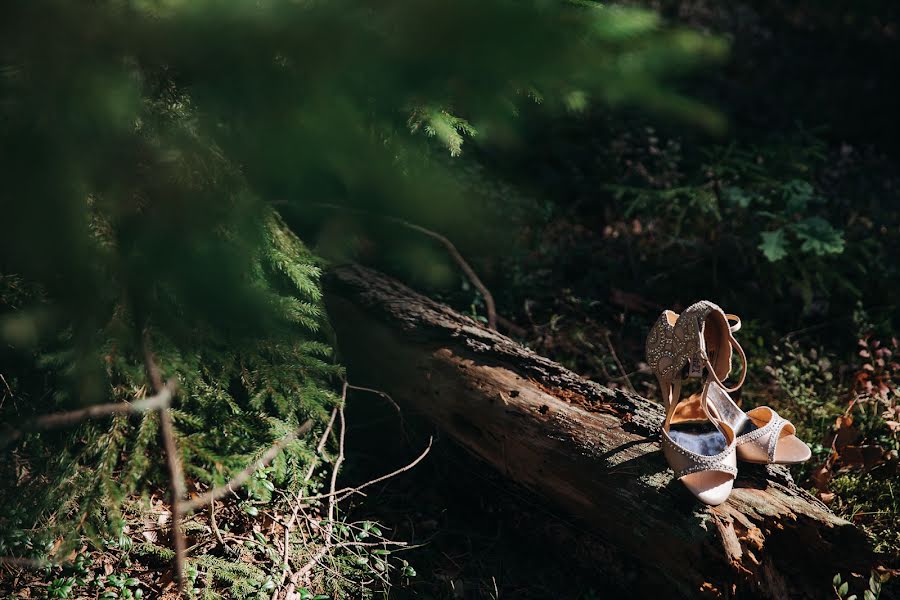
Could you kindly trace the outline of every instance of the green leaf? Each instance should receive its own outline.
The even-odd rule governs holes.
[[[876,600],[876,595],[870,590],[865,590],[864,593],[864,600]]]
[[[244,512],[245,512],[251,516],[257,516],[259,512],[257,508],[254,506],[249,504],[245,504],[243,507]]]
[[[637,9],[629,7],[603,6],[590,2],[585,2],[581,5],[594,11],[597,16],[594,30],[603,40],[616,41],[623,40],[651,32],[658,28],[660,23],[660,15],[653,11]]]
[[[811,253],[820,256],[831,254],[839,254],[844,251],[845,243],[842,232],[836,229],[822,217],[815,216],[803,220],[791,226],[797,236],[802,242],[801,251]]]
[[[730,204],[735,205],[741,208],[746,208],[750,205],[754,198],[746,191],[740,188],[730,186],[723,189],[722,192],[723,199]]]
[[[796,214],[804,211],[809,203],[814,197],[814,190],[811,184],[805,181],[796,179],[788,182],[782,186],[782,195],[786,203],[786,212],[790,214]]]
[[[581,90],[575,90],[565,95],[564,102],[569,111],[575,113],[581,113],[588,107],[588,98],[586,93]]]
[[[784,229],[779,229],[774,231],[761,233],[762,240],[758,247],[763,253],[769,262],[775,262],[787,256],[786,242],[784,233]]]
[[[843,598],[847,593],[849,588],[849,586],[848,582],[843,582],[845,583],[842,583],[838,590],[839,595]]]
[[[841,576],[839,573],[835,575],[833,579],[833,583],[834,587],[836,587],[840,585],[842,580],[841,581]]]
[[[853,594],[849,596],[844,600],[857,600],[857,595],[855,594]]]

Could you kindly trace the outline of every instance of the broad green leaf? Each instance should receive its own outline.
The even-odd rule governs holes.
[[[787,256],[786,242],[783,228],[774,231],[761,233],[762,242],[758,246],[765,256],[771,262],[775,262]]]
[[[795,179],[788,182],[782,186],[782,194],[786,204],[786,212],[790,214],[802,213],[807,207],[810,201],[814,199],[814,190],[811,184],[805,181]]]
[[[843,233],[835,228],[823,218],[817,216],[810,217],[792,225],[793,231],[802,242],[801,251],[810,253],[820,256],[831,254],[839,254],[843,252],[845,245]]]
[[[730,186],[723,189],[722,192],[723,199],[730,204],[735,205],[741,208],[746,208],[750,205],[754,198],[747,191],[737,187]]]

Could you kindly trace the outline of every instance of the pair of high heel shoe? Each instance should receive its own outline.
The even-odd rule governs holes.
[[[759,407],[744,413],[729,396],[743,385],[747,372],[746,355],[734,336],[741,326],[741,320],[709,301],[700,301],[678,314],[668,310],[664,311],[649,333],[646,345],[647,363],[658,379],[666,414],[661,433],[661,448],[676,477],[702,502],[713,506],[725,502],[730,494],[737,474],[737,460],[766,464],[795,464],[809,460],[811,449],[796,436],[796,428],[769,407]],[[724,382],[730,373],[732,357],[735,351],[740,355],[743,365],[738,383],[729,388]],[[682,380],[691,377],[703,378],[702,391],[681,399]]]

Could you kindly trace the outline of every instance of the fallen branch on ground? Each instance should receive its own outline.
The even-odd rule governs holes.
[[[98,404],[75,410],[48,414],[33,419],[16,425],[14,429],[3,436],[0,446],[18,440],[25,432],[39,431],[71,426],[88,419],[97,418],[121,414],[138,414],[150,411],[163,409],[169,406],[177,386],[173,379],[165,385],[158,394],[129,402]]]
[[[216,487],[202,494],[187,501],[180,502],[182,513],[186,515],[201,507],[209,505],[213,500],[217,500],[241,487],[256,471],[265,467],[273,460],[284,447],[296,439],[303,436],[311,430],[313,422],[310,418],[296,430],[283,437],[274,444],[258,459],[250,464],[224,484]]]

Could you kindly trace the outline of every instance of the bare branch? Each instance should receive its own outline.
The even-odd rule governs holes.
[[[307,505],[301,504],[302,496],[298,493],[294,499],[294,506],[291,517],[285,526],[284,535],[283,564],[281,577],[279,582],[273,593],[271,600],[276,600],[280,593],[282,587],[290,574],[290,566],[289,562],[290,554],[290,538],[300,510]],[[313,474],[317,465],[318,459],[322,454],[329,437],[338,414],[339,408],[333,409],[329,420],[317,446],[316,455],[311,462],[305,477],[305,481],[309,481]]]
[[[355,487],[346,487],[334,492],[305,497],[307,501],[327,498],[332,496],[332,494],[343,496],[359,493],[365,488],[396,476],[411,469],[424,459],[431,449],[433,442],[433,437],[430,437],[427,446],[419,456],[408,464],[391,472]]]
[[[309,432],[314,422],[310,419],[302,424],[299,428],[283,437],[274,444],[258,459],[250,464],[224,484],[216,487],[197,497],[179,503],[183,514],[187,514],[201,507],[209,505],[212,501],[220,499],[229,493],[239,488],[258,470],[268,465],[286,445]]]
[[[375,394],[383,398],[389,402],[397,413],[400,421],[401,427],[405,433],[405,422],[403,413],[399,405],[389,394],[380,390],[372,388],[348,384],[348,389]]]
[[[488,323],[488,328],[497,331],[497,317],[496,306],[493,296],[471,266],[464,258],[453,243],[445,236],[435,231],[399,218],[385,215],[380,215],[363,210],[329,203],[317,203],[316,206],[376,217],[388,222],[408,228],[423,234],[441,243],[472,284],[481,294],[484,299]]]
[[[54,566],[52,562],[46,560],[18,557],[12,557],[0,556],[0,566],[27,569],[43,569],[47,567]]]
[[[177,583],[179,595],[183,592],[185,579],[184,574],[184,568],[186,557],[186,546],[184,534],[181,528],[181,500],[185,494],[185,486],[183,472],[178,453],[171,414],[167,406],[159,409],[160,421],[160,431],[165,451],[170,480],[171,491],[172,535],[175,552],[175,579]],[[141,338],[145,370],[148,378],[156,393],[160,393],[164,387],[160,371],[150,348],[149,330],[144,329]]]
[[[162,387],[161,391],[153,396],[129,402],[98,404],[75,410],[55,413],[44,415],[17,425],[15,429],[3,435],[2,442],[9,443],[21,437],[25,432],[52,429],[74,425],[86,419],[103,417],[120,414],[139,413],[167,408],[171,401],[178,384],[173,380]]]
[[[637,393],[631,382],[627,372],[624,368],[619,358],[611,341],[610,336],[608,331],[604,332],[606,342],[612,356],[618,368],[620,373],[622,373],[630,391],[635,394]]]
[[[293,595],[297,582],[325,556],[329,553],[333,545],[334,518],[336,506],[336,495],[335,491],[337,476],[344,458],[346,427],[344,408],[347,398],[348,384],[345,379],[342,388],[342,398],[341,403],[337,410],[340,424],[339,443],[339,453],[333,464],[329,490],[329,501],[325,531],[325,542],[310,561],[299,570],[291,575],[289,584],[286,590],[285,598],[289,600]]]
[[[320,456],[324,450],[324,449],[333,427],[338,411],[336,407],[332,412],[328,423],[325,430],[318,443],[316,452]],[[315,465],[312,464],[306,476],[306,481],[311,478]]]
[[[497,317],[495,301],[491,293],[484,284],[466,260],[464,259],[455,246],[448,238],[436,232],[415,224],[414,224],[392,217],[388,219],[429,236],[443,244],[451,256],[469,279],[474,287],[478,289],[484,299],[487,313],[488,323],[488,327],[493,330],[497,330]]]

